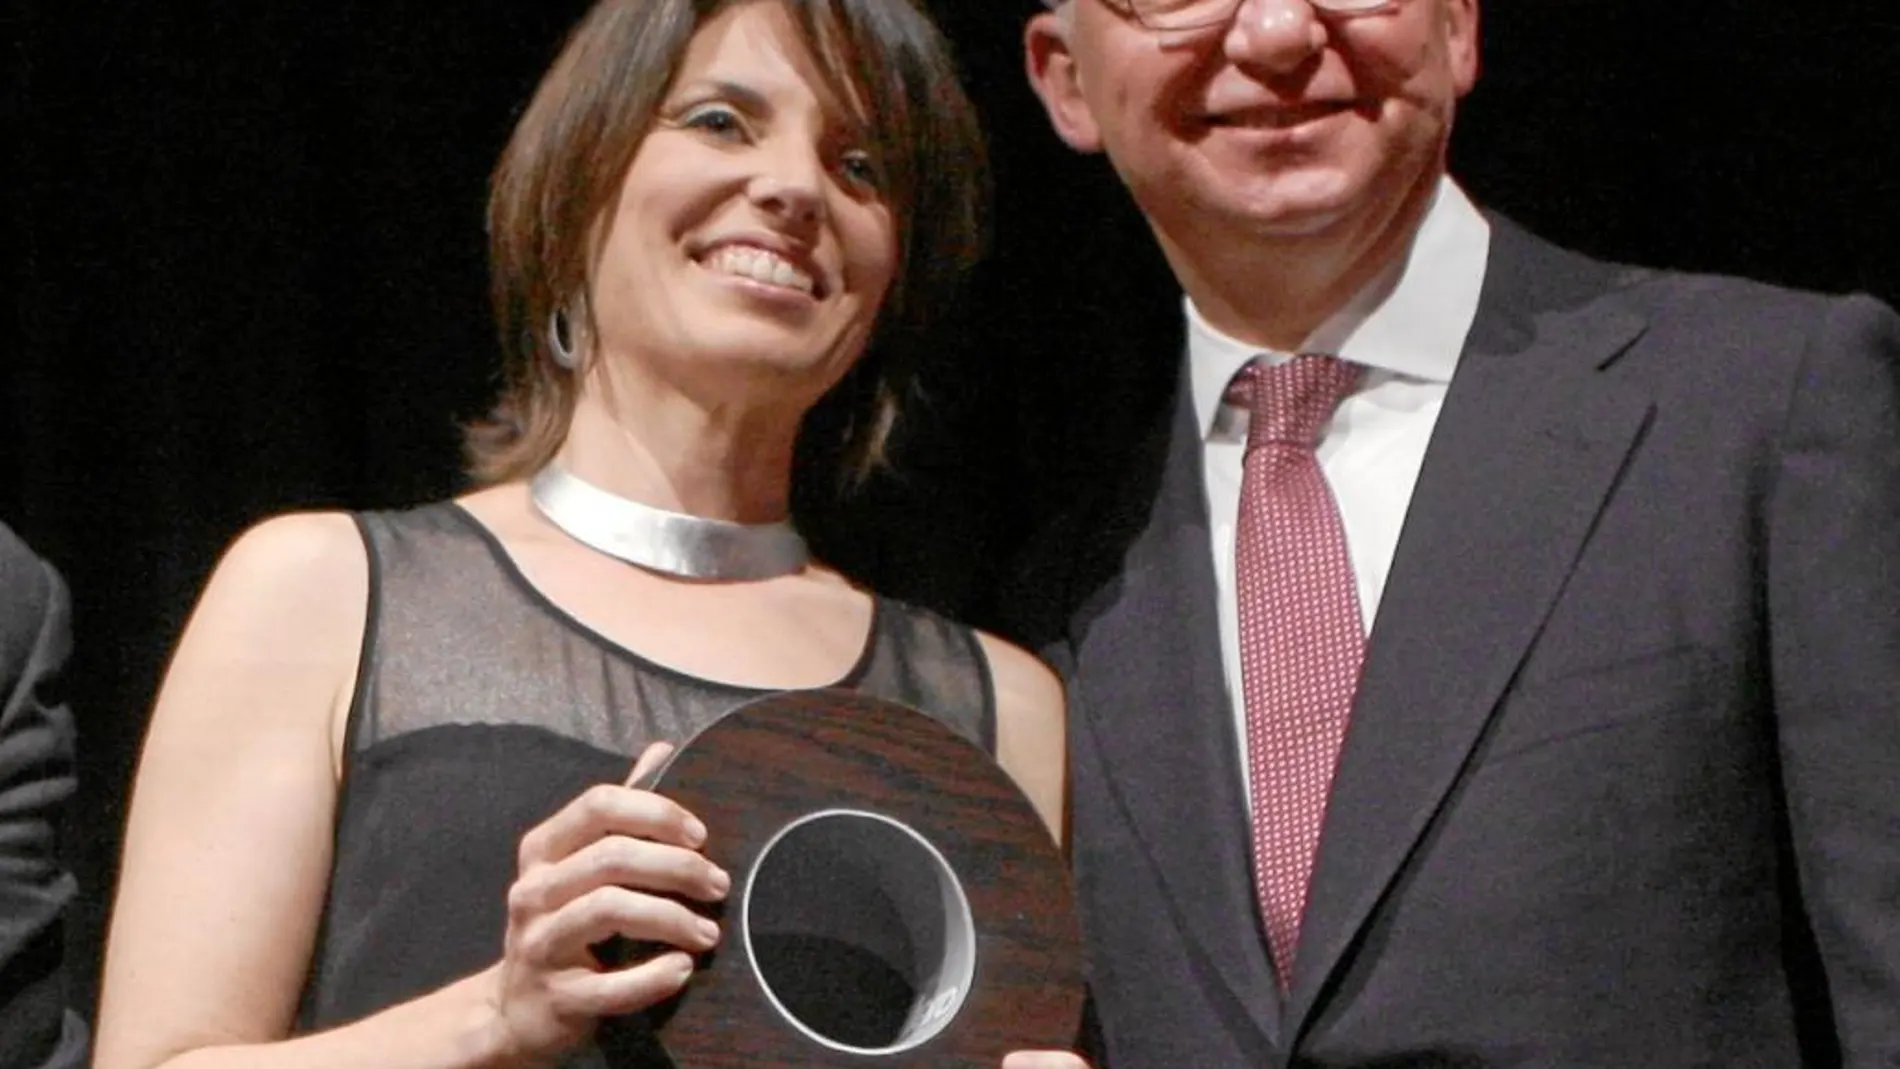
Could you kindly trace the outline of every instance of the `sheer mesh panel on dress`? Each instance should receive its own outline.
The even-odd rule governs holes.
[[[766,692],[702,680],[644,660],[573,620],[531,586],[490,532],[458,505],[443,503],[409,511],[358,514],[371,557],[371,628],[351,728],[352,754],[416,731],[448,725],[530,725],[606,751],[635,756],[650,740],[683,741],[727,711]],[[880,598],[865,654],[841,685],[924,709],[989,750],[994,750],[993,697],[986,663],[970,631],[931,613]]]

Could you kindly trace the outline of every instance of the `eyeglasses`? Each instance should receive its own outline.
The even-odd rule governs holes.
[[[1203,29],[1224,23],[1233,17],[1242,0],[1101,0],[1105,5],[1131,18],[1148,30],[1167,32]],[[1401,0],[1306,0],[1317,10],[1326,14],[1354,16],[1376,13],[1395,6]]]

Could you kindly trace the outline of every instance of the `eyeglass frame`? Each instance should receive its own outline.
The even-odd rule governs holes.
[[[1156,26],[1145,19],[1136,7],[1137,0],[1100,0],[1103,6],[1133,21],[1144,29],[1156,33],[1170,33],[1191,32],[1212,28],[1230,20],[1244,0],[1226,0],[1225,9],[1219,16],[1180,25]],[[1323,15],[1350,18],[1382,13],[1396,7],[1403,0],[1373,0],[1364,7],[1335,8],[1328,5],[1353,0],[1305,0]],[[1045,6],[1051,10],[1057,9],[1070,0],[1044,0]]]

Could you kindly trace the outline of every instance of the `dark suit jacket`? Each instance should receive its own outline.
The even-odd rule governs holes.
[[[57,819],[75,788],[73,725],[58,681],[70,644],[67,595],[57,573],[0,523],[0,1069],[76,1069],[86,1061],[86,1031],[77,1016],[66,1011],[61,914],[76,891],[73,878],[60,863],[57,850]]]
[[[1014,597],[1018,636],[1044,647],[1070,681],[1073,847],[1104,1059],[1111,1069],[1301,1066],[1900,1066],[1900,321],[1873,300],[1819,298],[1737,281],[1615,268],[1566,253],[1498,220],[1479,312],[1419,477],[1377,620],[1325,824],[1290,993],[1277,992],[1254,902],[1242,782],[1220,655],[1197,429],[1181,397],[1110,501],[1054,537]]]

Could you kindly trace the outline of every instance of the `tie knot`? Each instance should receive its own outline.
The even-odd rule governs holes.
[[[1359,383],[1363,368],[1329,355],[1302,355],[1277,366],[1256,359],[1236,374],[1229,395],[1249,409],[1248,446],[1250,450],[1269,441],[1309,449],[1314,448],[1339,403]]]

